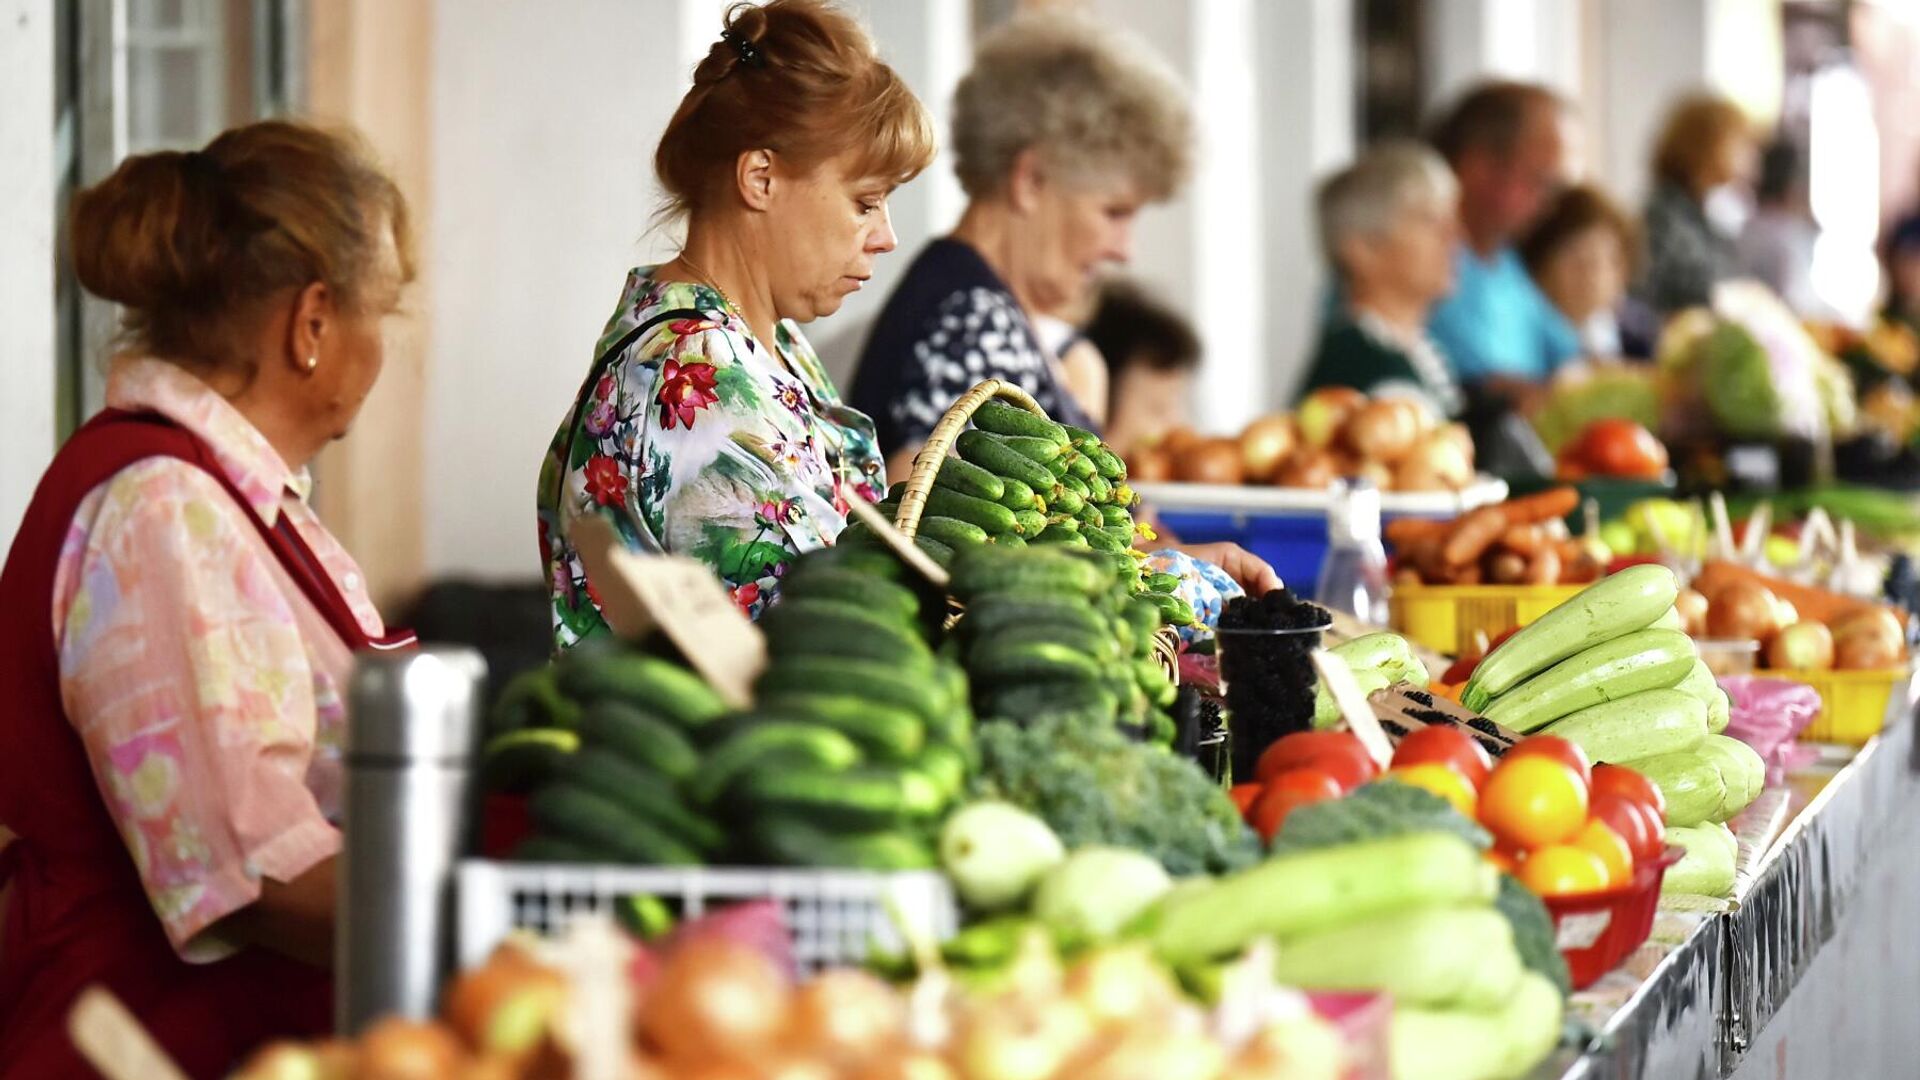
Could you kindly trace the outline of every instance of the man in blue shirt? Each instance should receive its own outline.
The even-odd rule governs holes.
[[[1569,137],[1566,106],[1546,87],[1516,82],[1487,82],[1468,91],[1439,122],[1430,140],[1452,168],[1459,183],[1463,242],[1455,257],[1455,291],[1432,310],[1428,329],[1461,382],[1524,408],[1540,395],[1543,383],[1562,365],[1579,354],[1578,335],[1533,283],[1514,247],[1515,240],[1538,215],[1564,178]]]

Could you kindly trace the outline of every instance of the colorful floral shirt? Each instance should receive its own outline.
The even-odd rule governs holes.
[[[573,521],[588,513],[605,517],[634,551],[690,556],[713,568],[745,613],[755,618],[772,602],[785,569],[797,554],[831,544],[845,525],[849,499],[879,500],[885,483],[871,420],[844,404],[807,341],[790,321],[777,324],[772,355],[715,290],[693,283],[654,281],[651,267],[634,270],[595,350],[596,366],[551,444],[542,469],[538,498],[538,538],[550,585],[556,646],[563,649],[606,628],[568,533]]]
[[[1186,601],[1195,613],[1199,625],[1181,628],[1177,631],[1186,647],[1211,637],[1227,601],[1246,594],[1220,567],[1174,549],[1162,549],[1151,554],[1145,562],[1148,572],[1174,574],[1182,579],[1173,594]]]
[[[284,570],[243,509],[210,474],[174,458],[154,458],[134,463],[97,487],[80,503],[58,560],[52,616],[65,708],[83,741],[105,804],[127,844],[151,902],[178,952],[189,961],[211,961],[234,951],[206,928],[259,897],[263,877],[288,882],[338,851],[345,713],[343,694],[352,654]],[[357,566],[307,505],[308,474],[290,469],[263,436],[214,390],[173,364],[142,358],[117,365],[107,388],[109,406],[162,413],[199,436],[260,517],[271,525],[283,513],[305,539],[370,637],[385,633]]]

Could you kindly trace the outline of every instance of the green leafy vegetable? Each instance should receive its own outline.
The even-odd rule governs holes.
[[[1551,917],[1542,900],[1511,875],[1502,873],[1495,906],[1511,925],[1515,947],[1525,967],[1542,975],[1553,983],[1563,998],[1571,992],[1570,975],[1564,958],[1558,949]]]
[[[1378,781],[1360,788],[1344,798],[1306,805],[1289,812],[1272,845],[1271,853],[1278,854],[1418,832],[1446,832],[1458,835],[1482,851],[1491,846],[1491,836],[1477,824],[1459,814],[1442,797],[1411,785]]]

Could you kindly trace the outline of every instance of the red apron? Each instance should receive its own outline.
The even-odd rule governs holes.
[[[61,450],[40,481],[0,577],[0,817],[18,837],[0,854],[0,885],[11,885],[0,935],[0,1077],[13,1080],[96,1075],[79,1058],[66,1034],[66,1012],[81,989],[96,983],[113,990],[191,1077],[221,1077],[265,1040],[322,1034],[331,1027],[330,974],[255,946],[212,964],[189,964],[177,958],[100,796],[80,738],[64,712],[51,619],[56,561],[79,503],[98,485],[140,459],[169,456],[193,464],[217,479],[248,515],[292,579],[350,648],[404,648],[413,644],[410,634],[372,642],[312,551],[283,514],[271,528],[258,516],[200,439],[162,416],[108,409],[80,428]]]

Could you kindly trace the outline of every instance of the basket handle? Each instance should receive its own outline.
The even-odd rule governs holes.
[[[928,496],[937,476],[941,462],[950,452],[960,433],[967,427],[973,413],[987,401],[997,398],[1019,406],[1042,417],[1047,415],[1030,394],[1018,386],[997,378],[990,378],[977,384],[956,400],[933,429],[926,443],[916,456],[895,520],[896,527],[908,537],[914,536]]]

